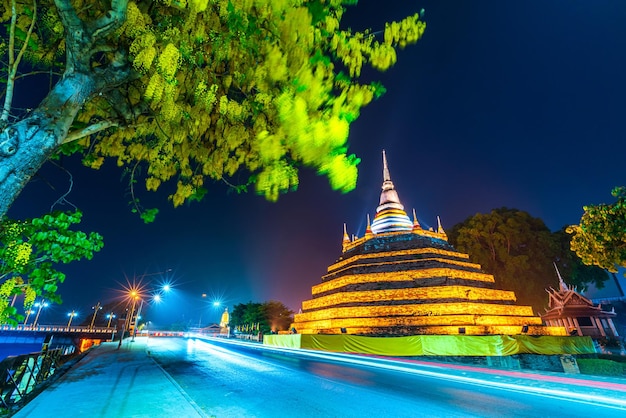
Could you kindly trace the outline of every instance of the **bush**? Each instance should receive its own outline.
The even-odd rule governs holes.
[[[582,374],[609,376],[619,376],[621,377],[626,376],[626,363],[622,363],[611,360],[595,359],[578,359],[577,361],[579,369]]]

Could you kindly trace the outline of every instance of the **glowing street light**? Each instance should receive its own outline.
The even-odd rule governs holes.
[[[34,304],[33,306],[38,308],[36,316],[33,323],[33,327],[37,325],[40,314],[42,309],[49,306],[50,305],[46,302],[42,300],[43,301]]]
[[[112,319],[117,317],[116,316],[113,312],[112,312],[108,314],[107,313],[106,318],[108,318],[107,328],[110,328]]]
[[[73,318],[79,314],[73,310],[72,312],[68,313],[69,319],[67,326],[69,328],[71,324]]]
[[[162,299],[162,295],[171,290],[171,285],[169,281],[163,282],[158,291],[148,291],[147,286],[142,283],[142,279],[146,277],[166,273],[172,271],[172,269],[167,269],[160,272],[143,274],[135,277],[132,284],[130,283],[124,287],[127,301],[130,306],[130,315],[127,314],[122,333],[123,335],[127,329],[132,335],[133,342],[137,327],[141,318],[141,313],[143,306],[145,300],[147,302],[152,301],[158,304]],[[140,303],[136,313],[137,304],[138,300]],[[121,346],[121,338],[120,343]]]

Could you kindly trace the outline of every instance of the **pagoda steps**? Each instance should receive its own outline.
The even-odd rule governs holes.
[[[462,284],[475,286],[481,283],[488,284],[479,287],[494,287],[494,280],[493,276],[485,273],[473,272],[448,268],[434,268],[422,270],[401,272],[370,272],[362,274],[355,274],[347,275],[323,282],[312,287],[312,294],[315,295],[343,288],[350,285],[358,285],[366,283],[379,283],[387,285],[396,282],[415,282],[424,286],[431,286],[439,284],[460,284],[456,280],[464,280]]]
[[[296,314],[293,320],[297,323],[335,318],[339,319],[346,318],[365,318],[388,317],[436,317],[450,315],[470,315],[473,319],[483,316],[496,315],[506,317],[518,316],[529,317],[529,321],[537,321],[541,322],[541,318],[535,317],[530,306],[522,306],[495,304],[486,304],[471,302],[455,303],[416,304],[406,305],[384,305],[328,308],[309,312]]]
[[[452,269],[483,274],[479,267],[475,267],[472,263],[438,258],[398,260],[395,256],[392,260],[383,260],[373,263],[360,263],[350,264],[340,269],[327,274],[322,277],[322,281],[326,281],[349,274],[378,273],[387,273],[402,272],[410,270],[417,272],[428,269]]]
[[[411,287],[401,282],[400,286],[391,288],[386,282],[378,288],[353,291],[345,291],[314,296],[313,299],[302,302],[303,311],[306,311],[340,305],[352,304],[355,306],[369,303],[388,304],[392,305],[401,303],[410,304],[419,304],[460,302],[473,301],[485,303],[497,303],[510,304],[516,301],[514,292],[468,286],[444,286],[422,287]]]
[[[446,326],[510,326],[541,325],[542,322],[540,317],[513,316],[503,317],[499,315],[489,315],[479,316],[468,314],[462,315],[441,315],[419,316],[394,316],[373,318],[369,317],[333,318],[320,320],[300,321],[300,328],[307,328],[321,330],[331,328],[388,327],[400,327],[404,326],[423,327]]]
[[[339,288],[334,288],[325,292],[313,293],[313,298],[323,297],[340,293],[367,292],[383,290],[402,289],[428,289],[440,287],[462,287],[470,289],[476,289],[477,293],[481,293],[484,290],[494,290],[494,286],[492,283],[478,282],[470,280],[445,277],[433,277],[435,278],[418,279],[407,281],[397,281],[375,282],[356,283],[343,286]],[[504,297],[503,300],[509,300],[509,297]]]

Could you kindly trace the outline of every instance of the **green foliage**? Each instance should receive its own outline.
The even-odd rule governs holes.
[[[611,193],[618,200],[612,204],[604,204],[585,206],[583,215],[579,225],[574,225],[567,228],[567,232],[573,235],[571,242],[571,248],[582,260],[585,264],[598,266],[615,273],[618,266],[626,267],[626,187],[616,187]]]
[[[503,289],[515,291],[519,302],[533,306],[537,312],[543,312],[543,308],[547,306],[548,296],[546,291],[549,287],[558,288],[558,277],[552,263],[556,263],[560,273],[566,283],[584,292],[591,283],[597,288],[602,288],[609,277],[605,271],[597,267],[585,265],[582,261],[570,248],[571,236],[566,233],[565,228],[552,234],[540,219],[531,217],[528,213],[513,209],[502,208],[493,210],[490,214],[477,214],[456,225],[448,231],[449,242],[460,250],[468,253],[473,261],[480,264],[485,271],[494,275],[497,286]]]
[[[143,211],[140,215],[140,216],[145,223],[150,223],[154,221],[156,216],[159,212],[158,208],[151,208],[153,209],[148,209]]]
[[[0,296],[0,323],[16,323],[21,317],[14,306],[10,306],[16,296],[24,296],[23,305],[28,310],[38,296],[52,303],[61,303],[61,298],[57,293],[58,285],[65,280],[65,275],[56,266],[84,258],[89,259],[104,246],[102,238],[98,233],[86,233],[70,229],[72,225],[80,223],[82,216],[80,211],[73,212],[55,212],[42,217],[19,221],[3,218],[0,223]]]
[[[543,312],[548,302],[548,295],[546,291],[548,287],[558,288],[558,279],[552,263],[558,254],[558,248],[550,231],[540,219],[531,217],[528,213],[514,209],[501,208],[492,210],[490,214],[477,214],[454,226],[448,233],[450,243],[460,250],[469,254],[472,261],[480,264],[485,271],[494,275],[497,288],[514,291],[519,303],[533,306],[536,312]]]
[[[580,291],[586,291],[591,283],[596,289],[602,289],[609,277],[606,271],[596,266],[586,265],[576,253],[571,250],[571,246],[572,236],[566,232],[566,226],[560,230],[553,233],[553,237],[558,246],[558,250],[557,257],[555,261],[559,269],[561,275],[568,284],[573,286]]]
[[[125,167],[144,166],[146,190],[157,191],[164,182],[175,182],[175,190],[169,197],[174,206],[202,197],[209,181],[227,181],[239,172],[253,182],[256,192],[273,201],[281,194],[298,188],[300,169],[309,168],[329,178],[332,188],[345,192],[355,188],[359,159],[348,153],[349,126],[359,115],[362,108],[384,93],[384,87],[377,82],[361,81],[360,74],[368,66],[383,72],[396,63],[396,49],[418,41],[426,28],[418,13],[396,22],[380,22],[380,30],[358,32],[341,28],[342,17],[355,0],[294,0],[272,1],[210,0],[169,1],[136,0],[128,2],[125,21],[121,28],[98,43],[91,59],[96,79],[111,63],[118,69],[125,63],[134,70],[126,82],[108,86],[88,101],[74,120],[71,135],[102,122],[112,122],[72,145],[62,146],[61,153],[83,152],[85,165],[98,169],[108,157]],[[35,28],[26,46],[25,58],[34,70],[64,69],[65,42],[63,25],[53,0],[41,0],[36,3],[37,10]],[[72,0],[72,4],[80,18],[88,24],[107,12],[112,2],[103,0]],[[17,50],[25,45],[20,36],[28,30],[33,18],[33,3],[17,1]],[[0,23],[11,22],[10,0],[0,0]],[[118,62],[121,56],[127,57],[127,63]]]
[[[254,324],[259,324],[262,334],[287,330],[293,321],[293,312],[282,303],[277,301],[268,301],[270,302],[258,303],[250,302],[246,304],[236,304],[230,315],[230,324],[231,328],[250,326]]]
[[[626,364],[610,360],[600,359],[577,359],[578,366],[581,374],[589,375],[608,376],[626,376]]]

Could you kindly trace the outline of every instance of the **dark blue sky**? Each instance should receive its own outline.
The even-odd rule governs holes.
[[[422,225],[435,225],[438,214],[446,229],[474,214],[505,206],[524,210],[544,220],[552,231],[579,221],[583,205],[612,202],[611,188],[626,184],[623,163],[626,147],[626,1],[584,1],[386,1],[361,1],[358,7],[347,12],[345,22],[355,29],[379,28],[384,20],[397,19],[425,8],[428,28],[422,40],[400,52],[396,67],[376,77],[387,87],[388,93],[368,107],[350,129],[350,150],[362,158],[357,190],[345,195],[331,191],[326,179],[304,172],[299,190],[271,204],[254,195],[236,195],[217,184],[202,203],[172,210],[164,195],[147,194],[143,199],[162,208],[155,224],[145,225],[131,212],[120,171],[111,160],[99,172],[80,167],[72,160],[64,162],[74,175],[74,188],[68,199],[85,212],[82,230],[95,230],[105,236],[105,248],[90,261],[67,266],[68,279],[60,288],[65,304],[49,309],[41,322],[61,321],[72,308],[88,315],[93,304],[110,300],[128,277],[171,269],[169,276],[178,284],[177,295],[151,312],[158,322],[219,320],[219,315],[200,294],[219,295],[228,306],[249,301],[281,300],[296,311],[340,252],[343,223],[347,223],[349,234],[364,234],[366,214],[374,215],[382,181],[381,150],[386,149],[392,178],[408,213],[414,207]],[[17,218],[39,215],[68,187],[67,177],[52,166],[46,166],[38,179],[28,186],[9,214]]]

